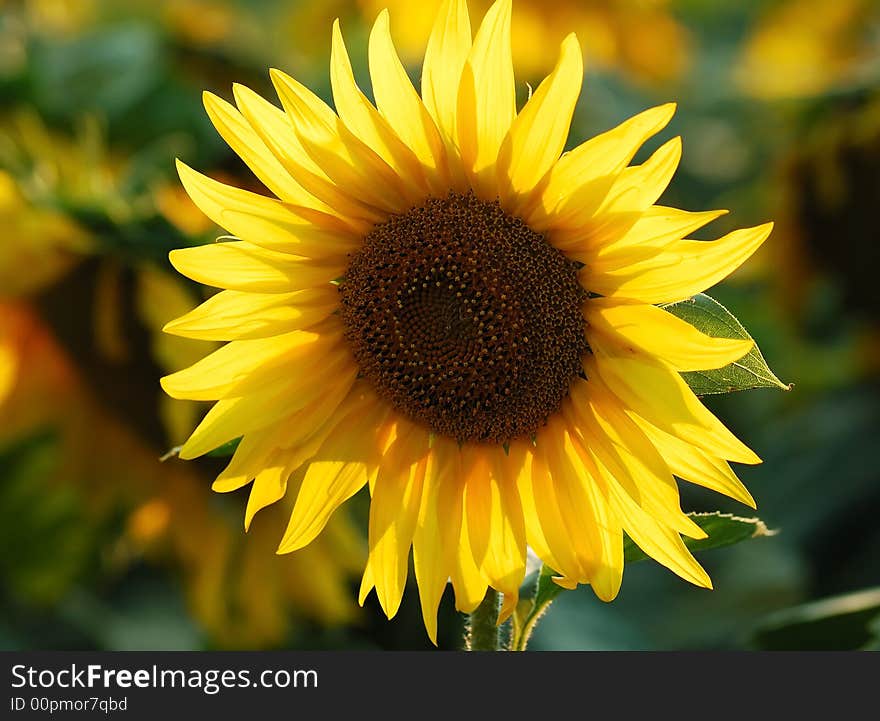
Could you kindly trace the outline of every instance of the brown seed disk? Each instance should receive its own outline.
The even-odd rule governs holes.
[[[374,227],[352,259],[340,288],[342,314],[348,339],[363,376],[371,381],[380,395],[406,416],[458,441],[503,443],[533,434],[560,405],[574,377],[581,371],[581,355],[587,351],[581,307],[587,295],[576,280],[578,267],[517,218],[507,215],[498,204],[480,201],[473,195],[452,193],[444,199],[434,199]]]

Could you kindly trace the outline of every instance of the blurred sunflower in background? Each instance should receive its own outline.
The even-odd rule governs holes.
[[[556,60],[556,48],[570,32],[576,33],[582,44],[588,66],[596,65],[605,69],[613,68],[642,84],[668,83],[679,79],[687,71],[691,56],[689,32],[675,17],[671,3],[666,0],[571,0],[549,3],[532,0],[523,0],[517,4],[511,27],[511,43],[515,65],[525,78],[539,78],[551,70]],[[394,0],[356,0],[366,19],[370,23],[386,7],[395,19],[395,35],[402,59],[407,63],[419,63],[433,25],[434,18],[442,2],[437,0],[416,4]],[[471,5],[472,12],[483,15],[491,4],[488,0],[476,0]]]
[[[558,573],[561,585],[589,584],[604,601],[616,597],[623,573],[623,531],[647,553],[695,585],[712,585],[680,538],[706,535],[682,510],[673,474],[754,505],[726,461],[759,462],[694,396],[678,372],[722,367],[749,352],[751,341],[710,338],[656,305],[688,298],[723,279],[755,251],[769,234],[771,224],[733,232],[712,243],[685,239],[725,211],[691,212],[655,205],[679,164],[680,139],[669,140],[641,165],[628,165],[644,141],[668,124],[675,107],[655,107],[562,155],[583,76],[580,44],[572,33],[563,41],[557,65],[517,114],[511,52],[511,3],[500,0],[490,8],[472,40],[467,4],[452,0],[441,6],[428,41],[419,98],[391,42],[389,12],[380,13],[369,37],[369,67],[376,106],[357,88],[338,22],[332,32],[331,83],[336,113],[294,78],[274,69],[271,74],[283,111],[241,85],[233,86],[237,108],[208,92],[204,104],[217,130],[277,199],[225,185],[180,164],[181,180],[196,204],[236,239],[172,252],[171,262],[182,274],[224,290],[165,328],[172,334],[229,343],[192,366],[162,379],[163,388],[175,398],[217,401],[181,449],[181,458],[195,458],[241,436],[241,443],[213,488],[231,492],[253,481],[245,520],[289,494],[297,497],[279,553],[301,549],[318,537],[334,510],[366,485],[370,491],[369,557],[361,588],[361,603],[372,588],[389,618],[401,605],[411,545],[426,628],[435,641],[437,606],[449,578],[460,610],[473,611],[491,587],[505,594],[501,620],[513,612],[525,571],[527,544]]]
[[[94,597],[79,598],[76,586],[95,576],[110,588],[143,565],[168,568],[182,577],[189,606],[207,645],[226,647],[278,645],[300,626],[354,624],[356,605],[350,600],[350,576],[359,566],[364,552],[353,527],[342,516],[322,543],[302,558],[265,557],[263,544],[242,542],[239,522],[210,499],[204,468],[162,465],[158,457],[203,414],[199,404],[171,400],[158,389],[159,375],[199,358],[215,345],[161,334],[161,326],[205,297],[197,287],[168,272],[155,260],[154,233],[200,243],[207,227],[203,216],[179,190],[158,178],[132,193],[133,162],[121,162],[95,121],[86,120],[72,137],[49,129],[34,113],[12,111],[0,122],[0,214],[8,235],[0,250],[0,454],[7,475],[0,493],[6,550],[0,569],[13,608],[7,611],[27,619],[34,611],[100,604]],[[97,607],[92,612],[108,616],[106,626],[78,620],[73,624],[95,644],[112,647],[152,645],[148,628],[132,639],[114,630],[113,618]],[[318,582],[302,582],[321,568]],[[273,579],[256,586],[255,575]]]
[[[880,7],[872,0],[841,0],[834,2],[819,0],[786,0],[775,4],[770,2],[743,45],[735,74],[736,85],[754,96],[766,99],[794,98],[818,94],[833,88],[859,84],[865,81],[865,71],[877,73],[877,30],[880,25]]]
[[[871,277],[880,260],[880,251],[873,232],[872,210],[880,200],[880,100],[874,92],[860,92],[818,107],[803,134],[803,141],[789,150],[780,163],[780,236],[774,256],[787,258],[784,271],[775,277],[788,311],[803,326],[814,314],[811,310],[818,296],[826,298],[836,318],[845,317],[862,330],[864,369],[876,373],[880,356],[880,302]]]

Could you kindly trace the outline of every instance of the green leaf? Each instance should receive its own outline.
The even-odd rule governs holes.
[[[220,458],[229,457],[233,455],[241,442],[241,438],[236,438],[214,449],[206,454],[207,457]]]
[[[683,372],[682,376],[696,395],[718,394],[763,387],[771,387],[788,390],[791,386],[782,382],[770,369],[756,343],[752,350],[741,359],[719,369],[703,371]],[[692,298],[664,306],[665,310],[689,323],[705,334],[714,337],[753,340],[741,323],[722,305],[708,295],[698,294]]]
[[[709,535],[706,539],[685,539],[686,545],[693,551],[701,551],[735,544],[748,539],[775,535],[757,518],[747,519],[717,512],[692,513],[688,516]],[[525,650],[535,626],[554,600],[565,590],[552,579],[558,573],[545,564],[537,575],[531,596],[523,599],[519,604],[512,617],[513,627],[510,643],[510,650]],[[649,559],[628,537],[624,537],[624,557],[626,564]]]
[[[769,615],[758,627],[753,634],[753,642],[758,648],[766,650],[841,650],[876,649],[880,643],[880,586],[860,591],[782,610]]]
[[[696,552],[732,545],[748,539],[775,535],[774,531],[769,530],[762,521],[756,518],[743,518],[717,512],[687,514],[690,518],[708,534],[708,538],[700,539],[685,538],[684,542],[691,551]],[[632,563],[650,558],[629,537],[624,538],[624,558],[627,563]]]

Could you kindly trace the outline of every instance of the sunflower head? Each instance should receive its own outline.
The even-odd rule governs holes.
[[[581,307],[587,294],[577,281],[578,264],[565,257],[519,219],[506,214],[499,204],[453,193],[444,199],[431,198],[421,205],[376,226],[366,237],[362,248],[353,256],[340,289],[342,317],[347,337],[359,367],[382,398],[407,417],[459,442],[503,443],[533,435],[551,413],[557,411],[573,378],[581,371],[580,357],[587,349]]]
[[[562,585],[590,584],[602,600],[615,598],[622,578],[624,533],[655,559],[694,584],[711,585],[681,539],[706,535],[681,509],[675,476],[754,504],[727,461],[759,462],[700,402],[679,373],[723,367],[749,351],[752,342],[708,337],[661,307],[688,298],[726,277],[765,240],[771,225],[739,230],[711,243],[686,237],[724,212],[690,212],[656,204],[678,166],[680,139],[669,140],[641,165],[629,165],[641,145],[670,121],[674,105],[654,107],[563,154],[583,75],[581,49],[574,34],[563,40],[556,68],[518,109],[511,56],[509,0],[494,3],[473,35],[464,0],[446,0],[437,15],[426,51],[418,94],[394,50],[387,11],[380,14],[369,37],[369,65],[375,105],[356,86],[338,23],[333,26],[331,69],[333,109],[286,73],[271,71],[281,108],[236,85],[234,106],[208,93],[204,102],[216,128],[273,194],[264,196],[219,183],[180,164],[181,180],[198,207],[237,239],[172,252],[171,260],[182,274],[224,290],[165,328],[172,334],[229,342],[193,366],[162,379],[172,397],[217,401],[184,445],[180,455],[193,458],[238,437],[243,439],[214,489],[227,492],[253,482],[245,520],[288,494],[296,500],[278,552],[297,551],[319,535],[336,507],[366,486],[371,494],[369,550],[360,601],[373,589],[389,617],[400,607],[411,548],[426,626],[434,640],[438,602],[450,579],[460,611],[474,610],[490,586],[504,593],[502,621],[515,607],[529,547],[556,572]]]

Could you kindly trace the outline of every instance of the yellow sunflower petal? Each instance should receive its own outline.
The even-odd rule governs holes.
[[[280,420],[289,414],[288,395],[275,387],[247,397],[222,400],[215,403],[196,428],[182,447],[179,454],[182,459],[196,458],[224,444],[250,432],[265,428]]]
[[[398,175],[380,156],[357,138],[325,103],[307,88],[283,72],[273,69],[270,74],[279,96],[304,149],[338,187],[385,213],[401,212],[409,207],[416,196],[410,195]]]
[[[571,410],[572,426],[584,440],[588,439],[591,452],[598,457],[624,490],[649,514],[670,527],[693,538],[705,538],[705,532],[681,511],[678,489],[672,474],[663,458],[636,424],[628,418],[613,396],[598,385],[579,382],[572,389],[572,402],[567,407]]]
[[[497,183],[494,176],[494,169],[500,148],[516,115],[516,104],[510,33],[511,0],[496,0],[487,13],[477,32],[462,73],[457,99],[457,134],[461,157],[478,197],[492,200],[497,194]]]
[[[321,287],[286,293],[276,293],[268,294],[226,290],[219,292],[191,311],[165,325],[163,332],[194,339],[227,341],[270,337],[312,326],[328,317],[338,307],[338,291],[332,287]]]
[[[251,482],[278,446],[281,434],[278,429],[284,424],[279,424],[275,432],[269,431],[246,434],[241,440],[226,467],[213,482],[212,489],[216,492],[225,493],[237,490]]]
[[[433,193],[448,192],[450,180],[447,169],[446,154],[442,139],[433,119],[415,90],[396,52],[391,35],[389,13],[384,9],[379,15],[370,33],[368,53],[371,80],[377,107],[380,113],[400,138],[412,151],[426,170],[426,176]]]
[[[512,441],[509,447],[509,451],[503,462],[506,470],[506,483],[516,487],[520,497],[523,511],[527,543],[540,559],[556,570],[562,565],[558,563],[550,550],[539,521],[537,506],[533,491],[532,476],[533,449],[530,442],[525,441]]]
[[[245,515],[245,530],[248,530],[254,517],[259,511],[283,498],[286,492],[288,480],[291,470],[286,462],[285,454],[278,453],[274,459],[266,464],[256,475],[248,499]]]
[[[700,402],[677,372],[659,362],[653,363],[629,357],[606,355],[600,345],[594,356],[585,362],[588,378],[595,382],[601,380],[631,411],[665,431],[716,456],[748,464],[760,463],[760,459],[740,441]]]
[[[513,122],[507,137],[501,147],[498,163],[498,180],[503,199],[511,202],[535,188],[557,161],[565,146],[575,105],[580,93],[583,74],[583,65],[581,48],[574,34],[569,34],[562,43],[559,60],[553,72],[542,82]]]
[[[445,0],[438,13],[428,41],[422,72],[421,93],[425,106],[435,121],[446,143],[449,154],[454,158],[458,156],[457,141],[457,120],[458,94],[463,68],[470,52],[472,42],[470,22],[466,0]]]
[[[429,456],[423,484],[421,505],[413,538],[413,559],[423,618],[431,642],[437,645],[437,617],[439,604],[445,589],[451,569],[447,563],[448,553],[443,544],[443,535],[441,529],[446,520],[439,513],[439,490],[441,483],[447,482],[445,477],[450,467],[450,460],[443,444],[434,443]]]
[[[210,92],[204,92],[203,97],[204,105],[213,124],[225,141],[245,162],[257,178],[279,198],[288,202],[312,208],[315,199],[285,169],[235,107]]]
[[[668,185],[677,168],[681,155],[681,139],[677,137],[664,144],[643,164],[625,169],[608,188],[607,193],[598,207],[583,202],[579,193],[564,201],[545,227],[552,244],[566,252],[591,247],[600,247],[614,243],[631,229],[641,216],[660,196]]]
[[[643,164],[626,168],[612,186],[605,201],[596,213],[643,212],[655,202],[667,188],[679,165],[682,152],[681,136],[676,136],[659,147]]]
[[[756,505],[754,498],[737,477],[726,461],[712,456],[688,443],[662,431],[635,415],[633,419],[638,424],[660,452],[674,474],[680,478],[728,496],[754,509]]]
[[[351,386],[358,372],[354,363],[347,363],[342,367],[317,368],[307,379],[292,379],[286,383],[276,383],[241,397],[219,400],[209,411],[180,450],[180,457],[184,459],[196,458],[230,441],[246,434],[272,425],[294,412],[307,406],[318,397],[326,393],[326,388],[332,385]]]
[[[388,411],[383,405],[366,396],[349,405],[347,415],[337,423],[311,461],[299,489],[289,523],[278,549],[279,554],[292,552],[309,544],[322,530],[335,510],[364,486],[378,467],[379,459],[375,430],[381,423]]]
[[[161,378],[162,389],[173,398],[196,400],[212,400],[241,395],[251,388],[258,388],[281,375],[286,381],[290,375],[309,372],[315,365],[337,365],[341,362],[351,362],[342,335],[342,328],[330,332],[296,331],[267,338],[233,341],[204,357],[188,368]]]
[[[218,182],[177,161],[177,167],[182,182],[189,196],[201,211],[216,223],[237,237],[264,248],[315,258],[344,256],[356,247],[357,237],[339,228],[332,230],[322,227],[316,210],[306,217],[291,206],[276,200]]]
[[[621,526],[598,488],[598,482],[592,475],[578,446],[578,440],[566,427],[567,423],[558,417],[551,420],[554,427],[537,440],[546,447],[551,473],[560,497],[560,505],[566,518],[572,543],[579,557],[582,571],[579,575],[563,572],[564,582],[590,583],[599,597],[608,600],[616,596],[621,583],[623,570]]]
[[[588,323],[587,338],[592,341],[595,334],[601,334],[605,343],[614,344],[621,353],[643,354],[651,358],[659,358],[679,371],[707,370],[720,368],[739,359],[753,348],[754,341],[710,337],[698,331],[695,327],[660,308],[650,305],[626,303],[610,298],[595,298],[585,304],[584,315]]]
[[[580,273],[581,284],[592,292],[615,298],[627,298],[651,304],[676,302],[690,297],[709,288],[730,274],[751,256],[770,234],[774,224],[768,223],[757,227],[734,231],[715,241],[681,240],[670,244],[660,253],[649,259],[613,272],[597,272],[587,266]]]
[[[361,398],[361,394],[351,388],[351,384],[343,382],[335,384],[317,399],[276,422],[273,428],[246,433],[241,440],[227,466],[218,476],[211,487],[216,492],[228,492],[236,490],[253,480],[275,451],[293,449],[286,461],[293,471],[315,454],[340,417],[344,417],[347,406],[344,402],[351,391],[349,403]]]
[[[655,257],[673,242],[682,239],[687,235],[725,214],[725,210],[694,212],[654,205],[645,210],[623,234],[611,239],[603,234],[597,234],[597,238],[608,242],[595,242],[592,236],[583,243],[570,245],[566,250],[566,255],[572,259],[592,266],[594,273],[614,272]]]
[[[363,606],[367,597],[374,587],[374,578],[371,566],[368,559],[365,566],[359,590],[358,599],[359,606]]]
[[[381,461],[370,506],[369,536],[370,560],[377,597],[388,618],[392,618],[399,608],[406,580],[409,552],[418,519],[423,482],[427,462],[428,432],[420,427],[412,427],[407,434],[400,435]]]
[[[588,582],[597,565],[599,541],[594,525],[588,522],[587,500],[576,470],[562,450],[561,423],[559,418],[552,417],[538,435],[533,466],[533,496],[537,505],[539,518],[543,532],[553,554],[562,565],[555,569],[563,575],[582,583]]]
[[[329,261],[324,263],[264,249],[245,241],[230,241],[174,250],[168,255],[172,265],[182,274],[194,280],[211,286],[234,290],[267,293],[283,293],[323,285],[343,275],[346,265],[344,260]]]
[[[491,585],[511,599],[516,596],[525,572],[525,530],[520,500],[516,487],[503,487],[500,466],[500,449],[484,449],[468,448],[465,457],[465,513],[468,525],[468,534],[475,560]]]
[[[640,508],[626,492],[611,478],[606,478],[612,505],[621,519],[627,535],[648,555],[684,579],[696,585],[706,588],[712,588],[712,583],[708,575],[692,555],[677,532],[661,524]],[[601,463],[597,462],[601,471]]]
[[[337,217],[337,222],[350,227],[356,233],[364,234],[380,216],[378,211],[356,197],[345,188],[336,185],[306,151],[295,131],[292,122],[286,113],[245,86],[234,84],[233,91],[237,105],[254,130],[290,174],[296,176],[299,182],[317,200],[311,205],[328,217]]]
[[[642,112],[611,130],[594,137],[562,156],[552,169],[538,203],[527,213],[527,220],[532,227],[541,231],[549,227],[561,203],[566,200],[573,207],[581,207],[594,211],[603,201],[616,176],[627,166],[643,143],[666,126],[675,111],[675,104],[669,103]]]
[[[463,516],[468,527],[468,534],[470,541],[470,547],[477,565],[481,567],[485,560],[489,545],[491,533],[491,491],[488,486],[491,473],[490,450],[474,445],[465,445],[462,449],[462,482],[464,486],[464,497]]]
[[[459,527],[460,537],[455,542],[455,556],[451,571],[450,577],[455,593],[455,601],[456,609],[463,613],[470,613],[476,609],[484,598],[488,588],[488,581],[483,575],[473,556],[469,539],[467,523],[462,522]]]
[[[464,518],[464,486],[461,482],[461,464],[460,451],[456,443],[450,439],[438,437],[434,441],[444,446],[443,455],[449,462],[448,471],[441,480],[437,490],[437,513],[442,522],[440,529],[442,543],[450,579],[454,588],[456,609],[464,613],[468,613],[474,610],[484,598],[488,584],[481,574],[473,556],[467,530],[467,524]]]
[[[356,83],[350,61],[341,32],[338,19],[333,23],[331,61],[331,85],[335,107],[344,124],[367,146],[375,151],[398,175],[427,192],[427,186],[420,162],[413,152],[398,136],[387,121],[365,96]],[[414,201],[419,199],[416,192],[411,196]]]
[[[596,595],[602,600],[608,602],[614,599],[620,590],[624,567],[622,526],[611,506],[600,488],[600,483],[592,466],[585,463],[585,453],[575,433],[567,430],[563,439],[563,450],[568,458],[572,468],[579,475],[583,491],[587,500],[584,510],[596,530],[596,537],[598,542],[596,560],[588,580]]]
[[[211,486],[216,491],[223,493],[236,490],[254,479],[271,454],[278,450],[291,451],[286,460],[292,471],[296,470],[316,453],[339,420],[346,415],[349,406],[372,394],[363,392],[363,384],[345,382],[343,377],[343,382],[335,384],[327,391],[302,407],[293,411],[269,428],[251,433],[245,433],[228,464]]]
[[[251,128],[289,174],[294,177],[300,176],[305,170],[321,175],[322,171],[310,158],[303,148],[297,137],[292,124],[283,109],[270,102],[248,87],[238,83],[232,83],[233,95],[238,111]],[[331,212],[339,208],[323,204],[315,198],[321,210]],[[290,162],[295,157],[298,162]]]

